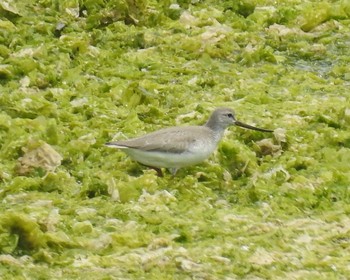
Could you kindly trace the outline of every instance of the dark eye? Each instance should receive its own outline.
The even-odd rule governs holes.
[[[233,114],[230,113],[226,115],[228,116],[228,117],[233,119],[233,117],[234,119]]]

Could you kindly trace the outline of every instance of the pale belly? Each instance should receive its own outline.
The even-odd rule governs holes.
[[[133,159],[145,165],[154,167],[175,168],[180,168],[186,166],[197,164],[203,161],[208,158],[215,148],[215,146],[210,146],[194,148],[188,151],[181,153],[175,153],[167,152],[167,153],[151,151],[145,151],[134,149],[122,149],[127,154]]]

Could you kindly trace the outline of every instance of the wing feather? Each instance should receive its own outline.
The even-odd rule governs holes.
[[[197,140],[207,134],[211,134],[210,130],[203,126],[191,126],[187,127],[176,127],[163,129],[147,134],[143,136],[127,140],[107,143],[108,145],[129,148],[137,149],[145,151],[170,152],[168,153],[181,153],[188,150],[190,146],[194,144]]]

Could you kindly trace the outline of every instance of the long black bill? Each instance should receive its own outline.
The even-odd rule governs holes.
[[[260,128],[255,127],[241,122],[236,120],[235,123],[235,125],[245,128],[258,131],[265,132],[273,132],[273,130],[266,129]]]

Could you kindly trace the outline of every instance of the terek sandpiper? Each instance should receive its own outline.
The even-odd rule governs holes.
[[[168,168],[174,176],[179,168],[199,163],[207,159],[216,148],[223,135],[226,128],[233,125],[264,132],[273,132],[273,130],[258,128],[241,122],[235,119],[235,114],[231,108],[217,108],[211,115],[208,121],[202,126],[195,126],[173,127],[162,129],[145,135],[140,137],[124,140],[106,143],[107,146],[121,149],[133,159],[142,164],[155,169],[160,177],[162,173],[161,168]]]

